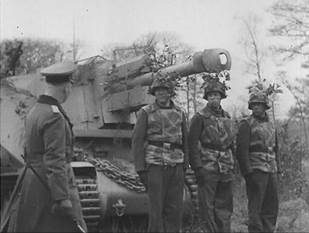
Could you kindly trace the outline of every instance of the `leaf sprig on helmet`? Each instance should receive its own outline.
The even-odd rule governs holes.
[[[175,91],[175,87],[177,79],[177,75],[174,75],[172,76],[167,73],[164,73],[160,71],[159,71],[153,74],[153,80],[152,84],[149,89],[149,94],[153,95],[155,94],[155,90],[160,87],[167,88],[171,95],[172,96],[176,95]]]
[[[204,99],[207,99],[207,95],[212,92],[219,92],[221,95],[222,99],[227,97],[226,92],[226,91],[230,89],[230,87],[225,82],[230,80],[230,73],[226,70],[225,70],[219,73],[205,73],[202,78],[203,78],[204,82],[201,88],[205,89],[204,90]]]
[[[266,107],[266,109],[269,109],[270,107],[269,98],[272,98],[275,94],[280,93],[282,93],[282,90],[280,89],[280,85],[274,83],[267,86],[265,78],[263,81],[255,80],[249,87],[248,85],[249,93],[249,97],[248,108],[251,109],[252,109],[252,104],[257,103],[264,103]]]

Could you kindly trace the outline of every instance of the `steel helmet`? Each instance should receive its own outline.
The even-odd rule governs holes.
[[[176,94],[175,91],[175,86],[173,81],[169,75],[168,74],[164,74],[160,72],[158,72],[154,74],[154,79],[151,86],[150,86],[149,90],[149,94],[153,95],[155,94],[155,90],[160,87],[167,88],[171,95],[172,96],[174,96]]]
[[[248,105],[248,109],[252,110],[252,104],[257,103],[263,103],[265,105],[266,109],[270,109],[270,106],[268,97],[266,93],[262,91],[257,92],[251,93],[249,98]]]
[[[218,78],[211,78],[207,80],[205,85],[204,86],[204,96],[203,98],[207,100],[207,95],[212,92],[219,92],[221,94],[221,98],[223,99],[227,97],[226,92],[226,88],[225,84],[220,82]]]

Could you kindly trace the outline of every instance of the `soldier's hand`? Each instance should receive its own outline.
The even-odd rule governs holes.
[[[195,170],[195,174],[198,186],[199,185],[200,185],[204,183],[205,175],[203,171],[203,168],[199,167],[201,168],[199,168]]]
[[[63,216],[67,216],[73,219],[75,219],[75,215],[73,209],[72,202],[68,199],[64,199],[66,200],[61,200],[54,203],[51,210],[53,214],[58,214]]]
[[[280,164],[277,164],[277,173],[278,175],[282,175],[283,173],[282,168]]]
[[[147,190],[148,184],[148,172],[146,171],[139,171],[138,174],[141,182],[141,184],[142,182],[145,187]]]
[[[244,175],[245,180],[248,182],[250,182],[253,174],[253,172],[252,171]]]

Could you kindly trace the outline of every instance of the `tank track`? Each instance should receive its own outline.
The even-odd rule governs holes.
[[[100,203],[99,194],[97,186],[96,179],[76,177],[76,181],[80,197],[83,215],[89,230],[93,229],[96,230],[100,220]],[[140,193],[146,191],[144,185],[141,183],[137,174],[133,174],[122,170],[118,167],[107,160],[103,160],[94,158],[88,158],[84,159],[92,164],[93,164],[98,172],[101,172],[109,178],[120,185],[130,190]],[[198,219],[198,212],[199,208],[198,201],[198,188],[195,175],[193,169],[187,169],[185,176],[185,183],[189,190],[192,203],[193,207],[193,219],[194,221]]]
[[[193,216],[194,220],[197,220],[198,218],[199,205],[198,202],[198,187],[195,175],[193,170],[188,168],[185,174],[185,183],[189,189],[191,197],[191,199],[193,207]]]
[[[137,174],[130,173],[125,171],[123,171],[118,167],[107,160],[103,160],[92,158],[87,158],[87,161],[94,165],[95,166],[97,171],[102,172],[103,172],[105,176],[106,176],[118,184],[124,187],[129,190],[134,191],[138,193],[146,192],[145,186],[140,182],[139,177]]]
[[[83,216],[88,228],[88,230],[95,230],[97,227],[99,223],[100,219],[101,208],[100,204],[99,193],[97,186],[96,179],[93,179],[88,177],[86,178],[76,177],[76,182],[79,194],[82,210]]]

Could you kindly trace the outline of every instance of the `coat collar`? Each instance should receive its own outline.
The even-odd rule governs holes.
[[[56,99],[50,96],[46,95],[40,95],[37,101],[39,103],[47,104],[49,105],[53,105],[57,106],[59,110],[68,122],[71,128],[73,127],[73,125],[66,113],[62,107]]]
[[[260,122],[268,122],[269,121],[269,117],[267,113],[265,111],[265,115],[261,117],[258,117],[252,114],[251,117],[251,118],[255,119]]]
[[[40,95],[37,101],[38,103],[42,103],[52,105],[56,105],[58,107],[60,105],[58,101],[54,98],[50,96],[46,95]]]
[[[210,118],[211,116],[218,117],[225,117],[230,118],[227,112],[225,112],[220,106],[221,110],[221,113],[219,114],[215,113],[207,104],[203,109],[199,111],[199,113],[207,118]]]
[[[155,111],[159,109],[174,109],[179,110],[179,107],[175,105],[175,104],[171,99],[170,101],[170,106],[168,107],[162,107],[158,105],[156,101],[153,103],[153,111]]]

